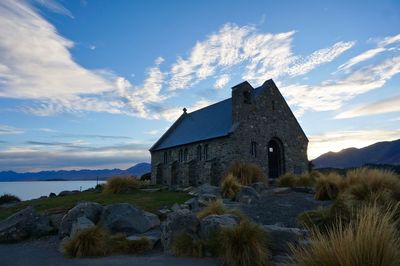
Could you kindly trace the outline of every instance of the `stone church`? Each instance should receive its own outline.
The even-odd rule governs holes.
[[[246,81],[233,87],[231,98],[227,99],[190,113],[184,108],[182,114],[176,121],[151,148],[151,174],[152,182],[172,186],[197,186],[204,183],[218,185],[224,173],[233,161],[242,161],[254,163],[260,166],[268,178],[276,178],[287,172],[298,174],[308,170],[307,150],[308,140],[301,127],[275,84],[272,80],[268,80],[261,86],[255,89]]]

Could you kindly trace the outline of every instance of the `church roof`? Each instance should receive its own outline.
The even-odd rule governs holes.
[[[232,132],[233,132],[232,115],[232,98],[226,99],[190,113],[183,113],[178,119],[150,149],[150,151],[160,150],[177,146],[206,140],[226,136]],[[252,90],[252,96],[257,97],[260,93],[263,87],[261,86]]]

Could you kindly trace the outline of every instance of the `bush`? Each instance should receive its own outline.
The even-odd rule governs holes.
[[[151,181],[151,173],[150,172],[148,173],[143,174],[140,178],[141,181]]]
[[[134,190],[140,188],[142,183],[140,181],[133,177],[123,176],[117,176],[111,178],[107,180],[107,182],[104,186],[103,192],[109,194],[120,194],[132,192]]]
[[[11,203],[20,202],[21,200],[20,198],[14,195],[10,194],[2,194],[4,195],[0,196],[0,205],[2,204]]]
[[[315,182],[316,177],[314,173],[313,172],[309,174],[305,173],[301,175],[296,175],[292,173],[287,173],[279,177],[277,181],[277,185],[281,187],[294,187],[298,186],[307,187],[312,186]]]
[[[287,173],[279,177],[277,181],[277,185],[281,187],[293,187],[295,186],[297,177],[292,173]]]
[[[239,182],[243,185],[249,185],[258,182],[266,182],[266,178],[263,173],[262,169],[257,165],[256,164],[237,161],[236,160],[229,168],[227,172],[227,175],[231,174],[238,179]]]
[[[214,201],[210,201],[207,206],[200,211],[197,215],[199,219],[202,219],[210,215],[214,214],[219,215],[226,214],[228,211],[225,207],[222,201],[223,200],[216,200]]]
[[[82,257],[105,256],[109,252],[107,243],[108,241],[108,235],[106,231],[100,227],[94,227],[83,230],[78,233],[67,242],[63,247],[64,254],[70,257],[75,257],[79,258]]]
[[[242,221],[240,224],[232,228],[223,228],[219,234],[219,245],[220,245],[218,253],[223,262],[231,266],[248,266],[252,265],[259,266],[269,265],[269,253],[267,247],[267,234],[259,225],[251,223],[248,221]]]
[[[127,254],[141,254],[152,249],[152,245],[151,241],[147,238],[143,237],[137,240],[128,240],[124,234],[118,234],[116,235],[111,237],[109,242],[110,244],[110,253]]]
[[[340,190],[343,185],[343,178],[339,175],[335,173],[332,172],[325,175],[320,175],[315,184],[315,199],[318,200],[332,200],[336,198],[339,193]]]
[[[234,198],[236,195],[240,190],[241,185],[240,184],[236,177],[231,174],[227,174],[229,175],[225,176],[221,183],[221,193],[222,197],[227,198]]]
[[[400,242],[393,219],[394,212],[388,210],[384,211],[375,205],[371,206],[364,206],[358,213],[353,221],[346,225],[339,223],[325,234],[315,230],[311,233],[310,245],[306,246],[291,247],[296,265],[312,266],[323,265],[329,266],[332,265],[352,266],[371,265],[400,265]]]
[[[172,250],[173,254],[177,256],[194,257],[203,257],[205,252],[206,244],[207,243],[203,240],[198,239],[196,240],[193,239],[192,236],[186,233],[182,233],[175,238],[173,243],[172,246]]]

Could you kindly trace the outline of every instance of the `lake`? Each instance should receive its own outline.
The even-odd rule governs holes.
[[[64,190],[84,190],[89,188],[93,188],[96,186],[97,182],[96,180],[92,180],[88,181],[35,181],[13,182],[0,182],[0,196],[6,193],[11,194],[18,196],[22,200],[26,200],[38,198],[41,196],[48,196],[51,192],[58,193]],[[103,183],[106,181],[97,181],[99,183]]]

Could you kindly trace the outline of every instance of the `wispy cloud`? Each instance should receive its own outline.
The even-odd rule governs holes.
[[[228,74],[224,74],[220,76],[219,76],[214,84],[214,86],[216,89],[220,89],[224,87],[230,80],[230,76]]]
[[[391,98],[378,101],[368,104],[363,105],[340,113],[334,118],[340,119],[347,118],[351,118],[361,116],[380,114],[392,112],[400,112],[400,96],[396,96],[398,97],[393,97]]]
[[[368,50],[350,59],[350,60],[343,64],[339,66],[339,70],[347,70],[351,68],[353,66],[361,62],[365,61],[374,57],[380,53],[381,53],[387,50],[386,49],[381,47],[377,48],[376,48]]]
[[[67,16],[71,18],[75,18],[74,17],[70,11],[58,2],[54,0],[35,0],[35,2],[45,7],[51,11],[62,15]]]
[[[21,134],[25,132],[23,129],[21,129],[6,125],[0,125],[0,135],[10,135]]]

